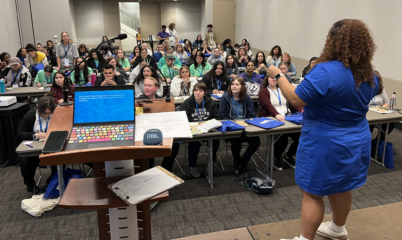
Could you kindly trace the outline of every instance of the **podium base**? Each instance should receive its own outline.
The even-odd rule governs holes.
[[[67,102],[63,102],[58,105],[62,106],[68,106],[73,104],[73,102],[69,101]]]

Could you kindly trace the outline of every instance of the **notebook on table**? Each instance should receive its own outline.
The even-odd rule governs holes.
[[[105,147],[120,146],[134,146],[134,134],[135,112],[134,85],[128,85],[126,86],[109,86],[87,87],[75,87],[74,104],[73,125],[67,145],[65,150],[70,150]]]

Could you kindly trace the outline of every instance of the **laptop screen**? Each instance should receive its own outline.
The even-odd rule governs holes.
[[[74,124],[98,124],[103,123],[126,122],[134,123],[135,114],[134,99],[134,89],[123,89],[119,88],[113,89],[109,87],[103,87],[107,89],[93,88],[93,91],[88,87],[83,91],[79,90],[75,91],[74,102]]]

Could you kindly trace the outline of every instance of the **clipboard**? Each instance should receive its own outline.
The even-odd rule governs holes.
[[[173,188],[185,182],[184,181],[167,170],[160,166],[157,166],[135,175],[128,177],[117,182],[107,186],[112,191],[124,201],[127,205],[132,206],[136,205],[153,197],[163,192]]]

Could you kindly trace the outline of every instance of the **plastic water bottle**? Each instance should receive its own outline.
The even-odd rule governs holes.
[[[5,83],[1,78],[0,80],[0,93],[4,93],[5,91]]]
[[[394,109],[396,107],[396,103],[397,99],[396,92],[393,92],[392,97],[391,95],[390,105],[390,109]]]
[[[47,88],[47,81],[45,81],[47,80],[43,81],[43,87],[45,91]]]

